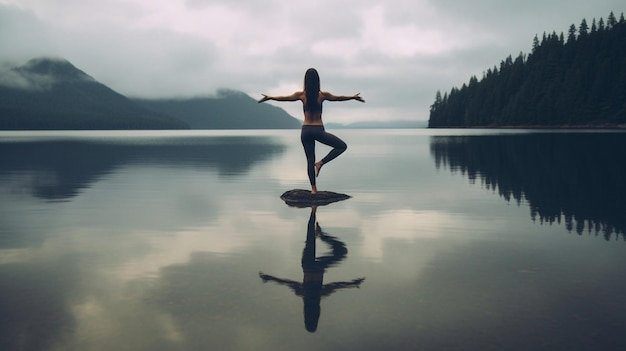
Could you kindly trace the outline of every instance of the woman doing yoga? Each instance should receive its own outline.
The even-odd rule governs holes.
[[[286,96],[269,96],[262,93],[263,97],[257,102],[261,103],[269,100],[282,101],[301,101],[303,104],[304,116],[304,120],[301,132],[301,139],[304,149],[307,161],[307,171],[311,187],[311,194],[317,194],[316,179],[323,165],[329,162],[344,152],[347,148],[347,144],[334,135],[325,131],[322,119],[322,103],[325,101],[337,101],[356,100],[361,102],[365,102],[358,93],[351,96],[339,96],[320,90],[320,80],[318,72],[312,67],[306,71],[304,79],[304,87],[303,91],[298,91]],[[315,141],[318,141],[333,148],[326,156],[319,161],[315,163]]]

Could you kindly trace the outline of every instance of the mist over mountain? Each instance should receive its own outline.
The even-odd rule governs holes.
[[[213,97],[200,97],[185,99],[133,99],[139,104],[153,111],[173,116],[185,122],[193,129],[299,129],[302,123],[282,109],[268,104],[260,104],[245,93],[233,90],[222,89],[218,91],[217,96]]]
[[[36,58],[19,67],[5,69],[0,72],[0,130],[32,130],[135,129],[174,129],[189,128],[185,123],[175,118],[146,109],[99,82],[64,59],[58,58]]]
[[[184,99],[130,99],[116,92],[79,69],[65,59],[44,57],[32,59],[22,66],[0,69],[0,130],[103,130],[136,129],[280,129],[300,128],[301,122],[280,108],[266,104],[259,104],[245,93],[232,90],[220,90],[216,96]]]

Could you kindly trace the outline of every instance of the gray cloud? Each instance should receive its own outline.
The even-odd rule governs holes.
[[[570,24],[579,24],[582,19],[605,17],[613,10],[618,16],[624,9],[622,2],[611,0],[566,2],[481,0],[469,3],[460,0],[383,2],[378,0],[302,3],[238,1],[187,0],[180,3],[168,1],[78,1],[6,0],[0,6],[0,60],[20,64],[35,56],[62,56],[98,80],[125,95],[151,97],[208,95],[223,87],[241,90],[253,96],[263,93],[290,93],[289,89],[299,89],[304,71],[309,67],[317,67],[321,74],[323,88],[341,94],[361,92],[368,103],[363,106],[343,105],[338,121],[347,122],[358,118],[373,119],[427,119],[429,107],[437,90],[447,91],[492,67],[508,56],[530,51],[533,36],[545,32],[566,32]],[[284,109],[298,117],[300,113],[295,105],[283,104]]]

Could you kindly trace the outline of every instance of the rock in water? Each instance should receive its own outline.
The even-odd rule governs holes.
[[[311,194],[310,190],[294,189],[285,192],[281,195],[281,199],[289,206],[302,207],[309,207],[313,205],[321,206],[351,198],[349,195],[328,191],[319,191],[315,194]]]

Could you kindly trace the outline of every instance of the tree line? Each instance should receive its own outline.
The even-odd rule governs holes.
[[[535,36],[531,53],[527,55],[522,52],[514,59],[510,56],[501,62],[499,68],[495,66],[484,72],[481,81],[475,75],[459,89],[455,87],[448,93],[437,91],[434,103],[430,107],[429,127],[545,126],[613,126],[626,123],[626,23],[623,12],[618,20],[611,11],[606,21],[602,18],[592,20],[591,27],[584,18],[578,27],[572,24],[567,34],[543,34],[542,38]]]

